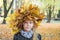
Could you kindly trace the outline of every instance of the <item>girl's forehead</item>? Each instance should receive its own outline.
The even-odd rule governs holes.
[[[34,22],[31,20],[26,20],[23,22]]]

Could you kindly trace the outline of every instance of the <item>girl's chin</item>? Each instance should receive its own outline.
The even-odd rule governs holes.
[[[25,31],[29,32],[27,31],[32,31],[28,29],[26,30]]]

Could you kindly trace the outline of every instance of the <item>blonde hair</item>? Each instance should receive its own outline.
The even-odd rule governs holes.
[[[34,31],[33,40],[38,40],[38,35],[36,31],[37,30],[32,30]]]

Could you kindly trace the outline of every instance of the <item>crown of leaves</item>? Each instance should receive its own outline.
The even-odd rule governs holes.
[[[40,12],[40,8],[36,7],[38,6],[33,6],[32,4],[28,6],[30,7],[26,8],[25,6],[23,6],[19,9],[18,9],[15,11],[10,15],[6,18],[6,20],[8,23],[9,27],[13,29],[15,31],[18,29],[17,26],[18,23],[22,23],[24,20],[28,19],[36,22],[37,27],[38,26],[44,17],[45,16],[41,13]]]

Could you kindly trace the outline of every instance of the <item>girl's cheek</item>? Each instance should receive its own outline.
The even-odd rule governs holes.
[[[24,24],[24,27],[27,27],[27,24]]]

